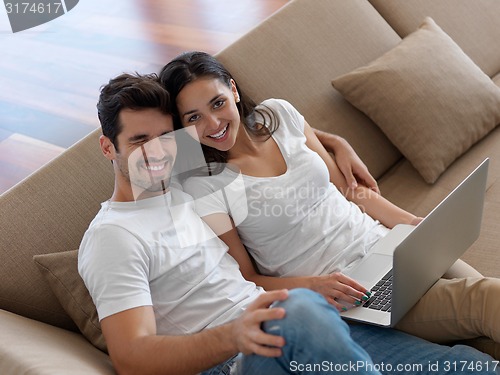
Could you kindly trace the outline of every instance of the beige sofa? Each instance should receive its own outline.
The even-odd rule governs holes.
[[[299,0],[291,2],[275,15],[219,54],[220,59],[229,67],[241,87],[257,101],[269,97],[286,98],[298,108],[312,126],[339,134],[349,141],[379,180],[382,192],[387,198],[419,215],[424,215],[485,157],[491,158],[482,233],[479,239],[462,257],[485,275],[500,277],[500,181],[500,129],[486,129],[458,153],[462,154],[444,170],[435,183],[429,185],[422,177],[422,166],[410,152],[406,158],[401,152],[415,143],[400,144],[388,128],[407,124],[403,121],[387,125],[363,101],[355,102],[367,115],[348,102],[343,95],[332,86],[331,81],[371,62],[399,44],[402,38],[416,30],[426,16],[430,16],[496,84],[500,86],[500,28],[495,18],[500,12],[500,2],[496,0]],[[79,322],[80,329],[98,331],[87,298],[71,291],[78,286],[74,256],[68,256],[69,262],[57,261],[54,267],[42,262],[34,264],[33,255],[59,253],[77,249],[83,234],[102,201],[109,198],[114,185],[111,165],[101,156],[98,144],[99,131],[95,131],[52,162],[0,197],[1,236],[0,243],[0,374],[114,374],[109,357],[86,340],[65,310],[82,315],[86,322]],[[386,115],[392,112],[384,107],[390,99],[381,99],[376,109]],[[459,80],[452,80],[454,87],[473,78],[464,73]],[[351,83],[335,83],[348,96]],[[400,94],[411,92],[413,86],[407,82]],[[366,96],[377,99],[379,95],[364,88]],[[398,103],[392,108],[407,110],[404,104]],[[457,101],[457,110],[470,107]],[[375,83],[371,75],[362,82]],[[495,111],[495,97],[488,111]],[[495,113],[487,119],[498,123]],[[427,106],[416,111],[429,112]],[[441,114],[447,118],[449,108]]]

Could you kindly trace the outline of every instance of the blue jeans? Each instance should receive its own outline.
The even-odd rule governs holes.
[[[230,367],[236,361],[236,370],[230,371],[231,375],[329,374],[489,374],[496,374],[491,357],[470,347],[458,345],[451,347],[434,344],[399,331],[360,324],[347,325],[340,317],[338,313],[321,295],[306,289],[294,289],[289,292],[289,298],[277,304],[287,311],[284,319],[264,323],[263,328],[266,332],[283,336],[286,342],[282,356],[278,358],[269,358],[256,355],[240,356],[203,373],[203,375],[228,375]]]

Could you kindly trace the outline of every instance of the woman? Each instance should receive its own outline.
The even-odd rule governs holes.
[[[270,99],[256,106],[241,92],[227,70],[210,55],[195,52],[181,55],[163,68],[159,78],[177,104],[179,126],[194,127],[209,164],[227,163],[226,167],[211,176],[189,178],[185,184],[185,189],[197,199],[199,213],[229,247],[229,252],[237,261],[244,276],[267,289],[307,287],[322,293],[331,304],[342,310],[339,299],[358,306],[370,294],[362,285],[342,274],[368,253],[375,243],[397,224],[417,224],[421,219],[397,207],[366,187],[349,189],[334,160],[330,157],[300,113],[289,103],[282,100]],[[399,329],[436,342],[448,342],[485,336],[493,339],[484,350],[500,359],[500,321],[494,317],[500,309],[500,280],[480,277],[476,272],[477,277],[438,281],[398,325]],[[237,177],[240,172],[245,184],[248,213],[241,221],[229,211],[225,201],[217,193]]]

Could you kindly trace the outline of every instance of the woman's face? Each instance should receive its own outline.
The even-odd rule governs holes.
[[[235,83],[231,79],[231,87],[229,87],[219,79],[211,78],[200,78],[186,85],[180,92],[177,97],[176,102],[182,123],[184,127],[195,126],[197,134],[201,143],[207,146],[223,151],[227,151],[232,148],[235,143],[238,130],[240,123],[240,118],[236,103],[238,95]]]

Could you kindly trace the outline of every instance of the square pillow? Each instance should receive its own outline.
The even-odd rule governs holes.
[[[33,259],[63,308],[73,320],[86,339],[103,352],[107,353],[107,347],[101,329],[96,308],[90,295],[83,281],[78,272],[78,250],[40,255],[35,255]]]
[[[372,119],[428,183],[434,183],[451,163],[500,123],[500,89],[460,48],[431,18],[427,17],[419,29],[406,37],[395,47],[368,65],[334,79],[331,84],[352,104]]]

